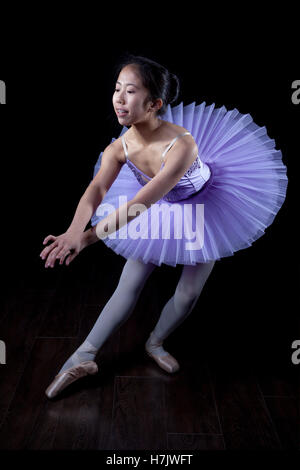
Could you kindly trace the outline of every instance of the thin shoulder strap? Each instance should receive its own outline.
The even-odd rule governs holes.
[[[188,135],[191,133],[189,132],[186,132],[182,133],[178,135],[174,138],[166,149],[163,153],[161,157],[163,161],[165,155],[173,145],[179,137],[186,135]]]
[[[125,140],[124,137],[124,133],[122,136],[122,142],[125,154],[125,155],[128,159],[128,153]]]

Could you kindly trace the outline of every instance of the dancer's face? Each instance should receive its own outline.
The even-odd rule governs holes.
[[[162,100],[158,100],[154,103],[149,100],[149,92],[143,85],[137,66],[133,65],[126,65],[121,71],[117,80],[113,97],[113,106],[120,124],[127,127],[133,124],[143,122],[155,116],[156,112],[162,104]],[[118,109],[127,111],[124,114],[120,113]]]

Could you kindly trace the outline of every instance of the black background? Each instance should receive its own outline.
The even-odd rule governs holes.
[[[222,362],[226,349],[231,355],[292,370],[298,373],[299,368],[291,363],[292,340],[299,339],[299,237],[298,236],[299,141],[300,105],[294,105],[291,100],[293,81],[298,78],[296,72],[285,66],[287,52],[291,53],[291,45],[277,49],[268,37],[264,43],[245,45],[239,33],[225,45],[221,36],[217,45],[207,44],[207,36],[194,31],[193,39],[186,30],[174,26],[173,37],[168,30],[158,30],[156,40],[143,41],[140,31],[129,41],[126,33],[127,26],[116,20],[116,27],[125,28],[123,36],[116,31],[114,20],[107,31],[97,25],[84,36],[79,29],[59,40],[52,29],[40,48],[40,35],[28,35],[16,45],[8,34],[6,38],[14,51],[1,56],[0,79],[5,80],[7,86],[7,106],[1,108],[2,289],[25,278],[32,283],[42,276],[47,284],[47,275],[38,254],[42,250],[42,241],[47,234],[60,234],[68,228],[81,196],[92,177],[93,167],[99,154],[122,131],[112,110],[113,68],[123,51],[144,55],[163,64],[181,78],[181,94],[178,101],[225,105],[227,109],[237,108],[241,113],[250,113],[257,125],[266,126],[269,137],[275,139],[277,148],[282,149],[283,161],[287,165],[289,183],[286,201],[266,234],[247,249],[217,263],[203,295],[205,309],[199,307],[199,328],[206,329],[211,348]],[[172,267],[161,266],[166,283],[173,281]],[[100,255],[108,249],[100,242],[97,245]],[[144,30],[151,35],[157,26],[154,21],[151,30]],[[101,269],[109,269],[109,266],[101,266]]]
[[[181,95],[178,101],[225,105],[229,110],[235,107],[242,113],[250,113],[256,123],[267,128],[268,134],[282,151],[284,163],[288,166],[289,183],[286,201],[264,236],[255,242],[253,246],[217,263],[197,305],[198,323],[201,341],[206,337],[208,351],[221,363],[229,360],[266,365],[266,369],[287,370],[298,376],[300,367],[291,363],[291,342],[300,338],[299,309],[299,280],[300,276],[298,222],[298,198],[300,105],[294,105],[291,100],[291,84],[299,75],[297,43],[298,17],[295,7],[285,15],[281,4],[278,19],[273,18],[277,6],[272,5],[272,13],[244,3],[231,12],[225,3],[225,15],[215,3],[209,13],[204,12],[203,5],[183,4],[170,6],[166,16],[162,15],[161,7],[145,5],[138,8],[132,3],[120,4],[115,3],[111,12],[98,11],[73,5],[63,10],[63,6],[47,5],[39,11],[36,6],[18,5],[8,19],[2,4],[0,78],[7,84],[7,106],[2,106],[0,116],[1,196],[2,219],[1,244],[2,296],[13,285],[26,281],[32,287],[37,279],[44,285],[64,267],[58,267],[49,275],[39,259],[43,238],[50,233],[60,234],[69,226],[80,197],[91,179],[94,165],[100,152],[121,130],[112,112],[113,66],[124,51],[147,56],[165,65],[181,79]],[[174,280],[173,267],[161,266],[160,270],[167,287]],[[100,241],[96,246],[100,259],[106,248]],[[10,457],[24,456],[14,452]]]

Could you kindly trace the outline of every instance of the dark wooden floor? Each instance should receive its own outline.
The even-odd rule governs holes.
[[[97,356],[100,372],[96,377],[84,378],[72,385],[55,400],[48,400],[44,391],[67,358],[86,337],[103,307],[114,291],[125,260],[108,250],[100,256],[94,245],[69,266],[45,270],[37,256],[32,275],[23,279],[7,291],[0,315],[0,338],[5,341],[7,349],[7,365],[0,365],[0,448],[8,450],[17,449],[30,449],[181,450],[255,450],[300,449],[299,382],[292,369],[259,366],[259,361],[230,361],[235,356],[219,350],[213,354],[218,345],[211,342],[212,332],[199,331],[196,314],[191,315],[168,339],[165,344],[181,364],[181,370],[174,375],[169,375],[158,367],[144,352],[144,344],[160,313],[162,307],[171,294],[179,275],[179,269],[159,268],[149,278],[132,316],[107,342]],[[204,290],[202,294],[204,304],[210,294]],[[201,311],[202,299],[195,308]],[[166,285],[166,272],[169,277]]]

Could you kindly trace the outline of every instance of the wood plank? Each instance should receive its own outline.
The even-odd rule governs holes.
[[[111,423],[114,382],[113,364],[116,354],[116,343],[108,340],[96,359],[99,367],[99,372],[97,376],[83,378],[71,385],[54,400],[48,401],[37,418],[27,446],[28,449],[69,450],[74,449],[87,449],[94,450],[107,448]],[[80,323],[79,336],[75,339],[52,339],[54,346],[61,343],[60,349],[65,348],[64,357],[60,360],[56,357],[58,371],[65,361],[84,340],[98,317],[99,313],[98,307],[87,305],[82,308],[83,315]],[[49,383],[53,379],[49,377]],[[68,348],[64,347],[69,343]]]
[[[300,424],[299,401],[297,402],[296,398],[292,397],[285,397],[265,397],[266,403],[275,426],[284,450],[300,450]]]
[[[160,379],[139,377],[124,377],[116,377],[115,384],[114,402],[112,424],[109,450],[135,450],[152,449],[161,450],[166,449],[167,444],[166,439],[166,427],[164,409],[164,394],[163,385]]]
[[[245,371],[230,371],[229,367],[224,367],[221,373],[220,369],[214,374],[214,382],[216,401],[218,408],[225,444],[227,450],[276,450],[281,449],[281,444],[270,415],[265,403],[258,385],[256,377]]]
[[[6,343],[6,364],[1,366],[0,371],[1,382],[0,383],[0,424],[4,419],[9,406],[16,392],[17,387],[25,368],[30,360],[35,341],[45,317],[49,304],[49,292],[29,290],[29,292],[23,291],[21,295],[14,299],[8,311],[9,315],[1,324],[1,339]]]
[[[56,399],[48,402],[40,414],[31,433],[32,437],[27,444],[27,449],[69,450],[93,450],[106,449],[108,445],[108,441],[111,424],[111,413],[113,397],[113,380],[110,381],[102,374],[96,377],[86,377],[73,384],[67,389]]]
[[[217,435],[222,434],[214,396],[214,392],[209,371],[207,365],[203,363],[181,358],[178,352],[176,356],[180,362],[181,368],[178,373],[165,382],[166,392],[167,427],[168,433],[176,433],[193,434],[195,433]]]
[[[44,392],[52,379],[57,372],[57,365],[62,363],[63,359],[66,355],[67,348],[72,349],[70,344],[72,340],[42,339],[37,339],[31,352],[29,361],[27,361],[26,366],[17,387],[16,392],[10,405],[9,411],[4,421],[0,431],[0,448],[9,450],[16,449],[26,449],[28,440],[30,439],[36,421],[48,400]],[[49,426],[53,426],[50,422]]]
[[[173,433],[168,433],[168,441],[167,450],[175,450],[206,451],[210,451],[225,450],[225,445],[224,440],[222,435],[201,434]]]

